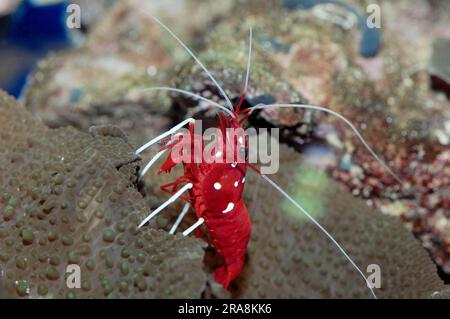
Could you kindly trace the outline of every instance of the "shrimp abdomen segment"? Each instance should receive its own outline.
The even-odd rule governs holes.
[[[240,273],[244,264],[247,247],[251,232],[251,223],[247,208],[243,200],[239,200],[233,210],[226,214],[214,212],[205,211],[204,216],[206,225],[214,246],[219,254],[224,258],[224,264],[215,271],[215,280],[226,288],[228,288],[230,282],[234,280]]]

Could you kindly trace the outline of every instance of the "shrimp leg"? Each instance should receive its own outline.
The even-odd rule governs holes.
[[[195,122],[196,121],[192,118],[188,118],[175,126],[169,130],[154,138],[136,150],[135,153],[137,155],[144,151],[146,149],[150,147],[154,144],[167,137],[171,135],[180,129],[184,126],[189,123]]]
[[[171,197],[165,202],[161,205],[149,215],[139,224],[138,228],[140,228],[144,225],[160,212],[169,205],[175,201],[186,191],[192,188],[194,184],[190,183],[184,186]]]
[[[201,225],[203,224],[204,220],[203,218],[199,218],[198,221],[191,226],[182,233],[184,237],[188,236],[189,234]]]
[[[174,234],[177,228],[181,222],[184,217],[187,213],[190,207],[190,203],[185,203],[185,204],[180,214],[175,222],[169,232],[169,234]]]

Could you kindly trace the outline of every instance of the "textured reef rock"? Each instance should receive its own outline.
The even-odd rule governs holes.
[[[135,186],[139,160],[133,154],[132,149],[117,128],[104,127],[91,130],[91,135],[69,128],[50,130],[5,94],[0,93],[0,181],[2,188],[0,203],[0,282],[9,293],[18,297],[47,298],[100,297],[199,298],[206,285],[206,276],[202,269],[203,243],[196,239],[170,235],[151,226],[138,231],[136,227],[149,211]],[[81,268],[81,289],[67,289],[65,274],[68,264],[78,264]]]

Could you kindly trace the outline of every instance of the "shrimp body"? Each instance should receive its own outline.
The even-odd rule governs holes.
[[[170,198],[147,216],[137,227],[142,227],[171,203],[180,198],[184,199],[194,208],[198,218],[196,223],[183,232],[184,237],[188,235],[194,230],[197,236],[201,236],[198,227],[204,223],[212,245],[224,259],[224,264],[215,271],[215,280],[226,288],[241,273],[251,231],[251,223],[247,209],[242,196],[247,168],[252,169],[304,215],[333,243],[364,280],[373,297],[377,298],[373,288],[361,269],[327,230],[298,202],[258,168],[246,160],[248,138],[240,125],[254,110],[261,109],[284,108],[286,107],[313,110],[331,114],[347,124],[372,156],[403,186],[402,181],[377,155],[370,147],[356,128],[349,120],[340,114],[325,107],[302,104],[259,104],[241,111],[248,88],[252,47],[252,28],[249,34],[249,47],[245,82],[240,101],[235,108],[225,92],[214,77],[195,55],[165,24],[155,17],[143,12],[155,21],[173,37],[197,63],[212,81],[226,101],[227,107],[193,92],[175,88],[165,87],[150,88],[150,89],[176,92],[207,103],[223,112],[218,114],[221,120],[217,130],[220,136],[210,154],[204,150],[211,150],[204,147],[202,136],[194,134],[194,119],[187,119],[138,148],[134,153],[138,154],[160,141],[169,141],[158,154],[153,157],[141,172],[142,177],[159,157],[170,149],[170,154],[158,172],[168,172],[179,163],[183,164],[184,174],[174,182],[161,186],[162,190],[172,194]],[[189,207],[187,203],[169,233],[173,234]],[[176,149],[181,145],[182,155],[186,149],[188,156],[181,156],[182,160],[175,160],[173,155],[180,152]],[[189,122],[189,132],[172,135]],[[229,135],[228,128],[234,129],[238,134]],[[232,146],[223,150],[222,145]],[[211,162],[211,157],[220,160]],[[189,195],[182,194],[189,190]],[[200,160],[197,159],[200,152]],[[185,185],[178,189],[181,184]]]
[[[251,231],[251,223],[247,208],[242,197],[243,181],[245,178],[245,171],[243,167],[238,167],[232,168],[230,164],[216,164],[205,174],[201,175],[198,181],[191,190],[191,195],[194,199],[194,207],[198,217],[203,217],[212,243],[216,250],[224,259],[224,265],[217,269],[215,273],[215,280],[226,288],[228,288],[230,282],[238,276],[242,268]]]
[[[189,157],[189,161],[183,161],[184,175],[179,177],[175,182],[161,186],[161,189],[172,194],[176,193],[179,185],[183,183],[191,183],[192,187],[189,191],[189,195],[184,197],[194,209],[198,218],[203,218],[207,233],[211,243],[224,260],[224,264],[215,271],[215,280],[226,288],[240,273],[243,266],[248,243],[251,231],[251,222],[248,211],[242,196],[247,168],[247,164],[242,156],[245,151],[247,139],[243,136],[230,139],[229,128],[240,128],[237,111],[234,118],[220,115],[221,121],[217,129],[220,139],[216,142],[226,146],[226,142],[234,144],[231,149],[220,147],[216,145],[210,154],[216,161],[207,161],[203,154],[205,149],[202,138],[194,133],[194,124],[190,125],[189,132],[172,138],[175,142],[168,146],[171,150],[167,159],[160,168],[159,172],[168,172],[178,163],[174,158],[174,154],[182,150],[177,147],[191,148],[192,153]],[[197,146],[201,152],[202,156],[201,161],[194,162],[194,151]],[[230,151],[232,156],[233,161],[227,163],[227,155]],[[196,229],[196,235],[201,238],[201,233]],[[236,150],[244,150],[241,155]]]

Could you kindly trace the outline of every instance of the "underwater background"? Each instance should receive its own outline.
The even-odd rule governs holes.
[[[0,90],[0,145],[0,298],[372,298],[364,281],[331,242],[287,201],[254,174],[248,176],[244,196],[252,221],[252,232],[243,271],[228,291],[214,282],[214,269],[223,261],[213,248],[200,238],[167,234],[184,204],[177,201],[140,231],[134,226],[168,198],[158,187],[172,181],[183,172],[177,167],[169,174],[158,174],[154,168],[139,182],[139,172],[158,150],[137,157],[132,150],[190,116],[214,126],[216,113],[190,97],[145,88],[167,86],[188,90],[220,103],[225,101],[203,71],[167,33],[143,12],[148,12],[164,21],[198,56],[220,83],[233,101],[239,100],[247,62],[248,30],[253,26],[253,46],[250,85],[244,104],[245,108],[262,103],[298,103],[318,105],[340,113],[354,124],[374,150],[403,181],[399,184],[367,151],[346,124],[329,115],[309,110],[281,109],[254,111],[247,123],[254,128],[280,128],[280,170],[272,178],[305,207],[330,232],[361,268],[375,264],[381,268],[381,287],[374,290],[379,298],[449,298],[450,272],[450,0],[338,0],[229,0],[219,1],[197,0],[95,0],[62,1],[0,0]],[[80,290],[66,287],[66,265],[80,264],[82,277]],[[196,221],[192,210],[179,227],[184,230]],[[379,7],[381,25],[371,26],[372,20]],[[79,7],[80,23],[75,23]]]

